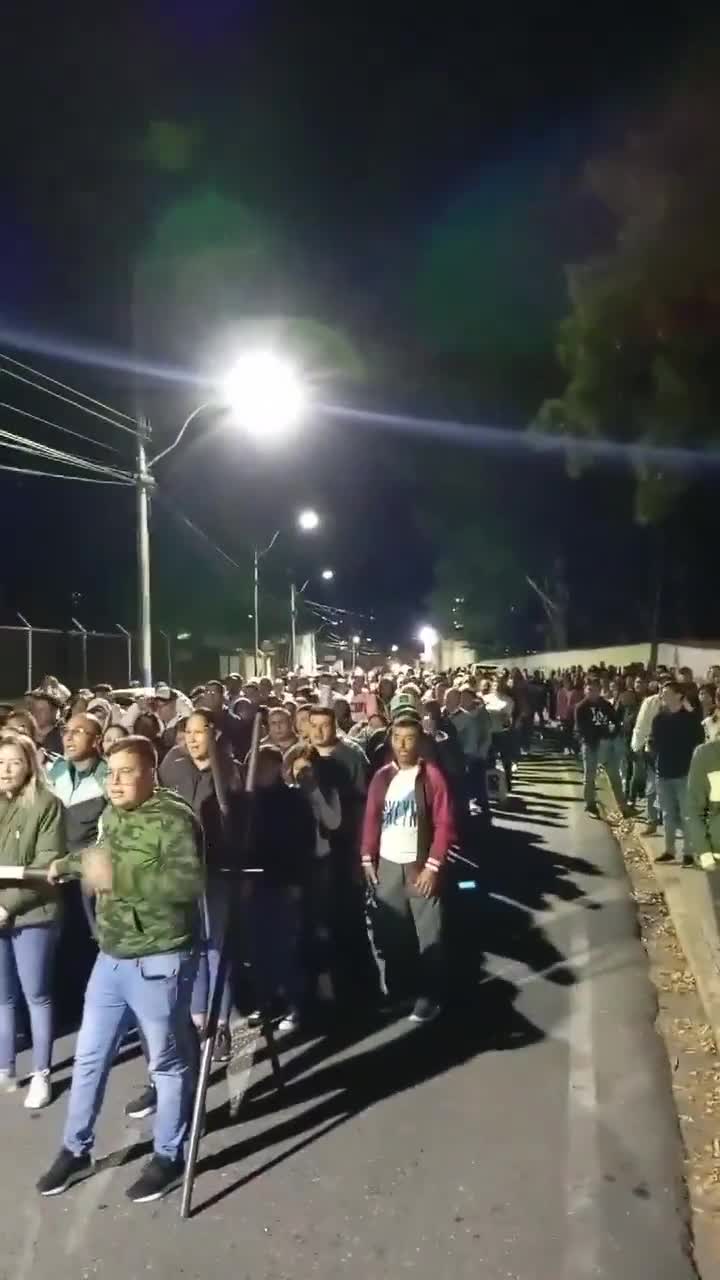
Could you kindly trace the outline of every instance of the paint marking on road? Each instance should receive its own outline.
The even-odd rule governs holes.
[[[36,1255],[37,1247],[42,1225],[42,1217],[39,1207],[34,1203],[25,1207],[25,1215],[26,1223],[22,1247],[12,1273],[12,1280],[30,1280],[35,1271]]]
[[[65,1244],[65,1252],[67,1256],[77,1253],[84,1241],[93,1215],[99,1204],[108,1193],[111,1182],[118,1169],[125,1163],[127,1155],[144,1140],[136,1129],[125,1126],[124,1135],[124,1145],[117,1148],[108,1156],[98,1161],[99,1168],[95,1174],[77,1187],[74,1191],[77,1202],[72,1223],[68,1232]]]
[[[571,949],[573,967],[580,974],[580,980],[568,990],[569,1011],[565,1027],[568,1050],[568,1079],[566,1193],[567,1238],[562,1280],[589,1280],[602,1274],[599,1265],[601,1230],[600,1190],[602,1185],[598,1148],[598,1099],[594,1052],[593,1001],[593,981],[590,968],[590,950],[586,919],[578,913],[573,922]]]

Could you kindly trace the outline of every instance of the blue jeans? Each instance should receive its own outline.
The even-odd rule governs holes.
[[[205,939],[202,945],[192,996],[191,1010],[194,1018],[207,1017],[217,976],[221,948],[228,919],[230,885],[209,877],[204,900],[203,923]],[[231,991],[229,977],[226,976],[219,1012],[219,1023],[228,1023],[231,1007]]]
[[[657,782],[659,802],[663,817],[665,840],[665,852],[675,855],[676,834],[679,829],[685,839],[685,851],[689,852],[690,846],[686,835],[687,813],[687,777],[667,779],[657,777]]]
[[[582,757],[584,769],[584,798],[586,806],[596,804],[596,779],[598,768],[604,768],[611,786],[615,800],[622,811],[626,805],[618,765],[618,752],[612,739],[602,739],[596,744],[582,743]]]
[[[190,1018],[190,999],[198,959],[193,952],[166,953],[138,959],[117,959],[101,952],[97,957],[86,991],[82,1022],[76,1047],[71,1091],[63,1143],[75,1155],[89,1153],[93,1146],[95,1125],[103,1100],[109,1074],[120,1041],[133,1024],[139,1027],[148,1055],[150,1075],[157,1091],[157,1110],[154,1127],[154,1147],[156,1154],[173,1159],[180,1157],[191,1107],[196,1055]]]
[[[53,1036],[51,993],[54,959],[58,935],[57,925],[51,924],[11,928],[0,931],[0,1069],[13,1072],[15,1067],[16,1017],[17,996],[21,990],[27,1005],[30,1019],[33,1049],[33,1071],[50,1070]]]
[[[645,777],[645,790],[648,822],[657,826],[661,817],[658,805],[658,781],[655,762],[654,758],[645,753],[646,772]]]

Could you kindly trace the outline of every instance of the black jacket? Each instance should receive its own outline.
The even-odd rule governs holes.
[[[656,765],[658,777],[662,779],[674,779],[686,777],[689,771],[691,759],[695,748],[704,742],[704,733],[699,715],[682,707],[678,712],[671,712],[663,707],[657,714],[653,722],[651,734],[651,744],[656,756]]]
[[[586,697],[577,706],[575,712],[575,721],[578,734],[582,742],[590,747],[597,746],[601,741],[616,735],[619,725],[619,718],[615,709],[609,701],[601,697],[594,701]]]
[[[226,777],[229,812],[227,821],[223,822],[216,794],[212,770],[199,770],[183,747],[175,747],[167,755],[159,767],[158,775],[162,786],[174,791],[189,803],[203,828],[206,864],[210,872],[233,864],[240,857],[243,832],[243,794],[237,790],[237,779],[231,762],[221,757],[219,765]]]
[[[307,881],[315,846],[316,834],[314,817],[307,797],[299,788],[289,787],[283,781],[272,786],[257,788],[252,797],[252,824],[247,866],[262,867],[265,882],[276,887],[304,885]]]

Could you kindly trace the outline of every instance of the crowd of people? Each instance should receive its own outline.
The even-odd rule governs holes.
[[[604,768],[619,808],[628,815],[645,802],[648,836],[664,828],[663,860],[675,859],[677,832],[684,834],[683,861],[688,865],[720,857],[720,668],[698,687],[689,671],[572,670],[548,674],[471,668],[444,674],[422,667],[345,676],[334,671],[245,679],[236,673],[184,693],[161,683],[150,690],[68,689],[49,677],[18,707],[0,708],[0,1091],[16,1092],[17,1005],[21,991],[29,1014],[33,1067],[23,1105],[33,1112],[52,1102],[53,982],[64,951],[81,929],[97,949],[84,1000],[62,1150],[37,1187],[43,1195],[56,1195],[91,1172],[95,1125],[118,1044],[136,1026],[147,1059],[148,1087],[126,1107],[129,1117],[154,1116],[154,1155],[128,1193],[136,1203],[157,1199],[178,1181],[198,1055],[226,930],[234,963],[221,993],[215,1056],[220,1063],[231,1057],[230,1017],[234,1002],[254,1021],[274,1015],[281,1031],[292,1034],[307,1020],[323,1022],[363,1000],[407,1001],[411,1022],[426,1026],[442,1012],[448,986],[442,903],[449,861],[481,850],[492,820],[490,795],[511,792],[518,763],[540,734],[558,750],[583,758],[585,807],[597,816],[596,779]]]

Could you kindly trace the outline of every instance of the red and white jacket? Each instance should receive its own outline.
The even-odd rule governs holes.
[[[427,867],[436,872],[440,871],[446,859],[448,851],[457,841],[456,827],[452,799],[445,777],[437,767],[428,761],[420,760],[415,786],[418,817],[418,867]],[[385,796],[391,781],[398,771],[398,764],[392,763],[380,769],[371,782],[367,798],[361,842],[361,857],[363,865],[377,866],[379,854]]]

